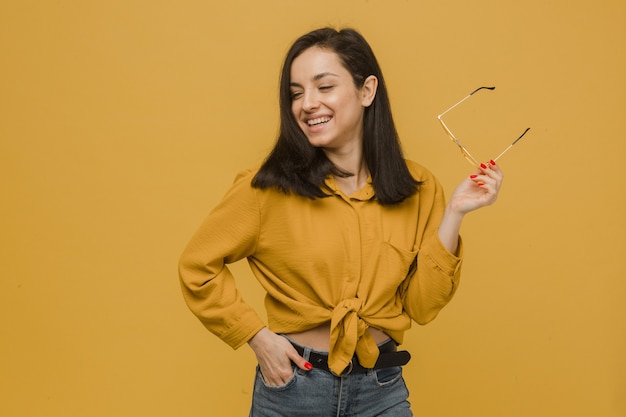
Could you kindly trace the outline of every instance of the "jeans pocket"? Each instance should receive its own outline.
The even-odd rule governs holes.
[[[260,383],[264,387],[268,390],[273,391],[282,391],[286,390],[296,383],[297,373],[298,375],[297,369],[294,365],[292,375],[288,381],[281,385],[276,386],[267,384],[263,375],[259,367],[257,365],[257,378]]]
[[[396,382],[402,378],[402,367],[392,367],[390,368],[378,369],[374,372],[377,384],[382,387],[391,385]]]

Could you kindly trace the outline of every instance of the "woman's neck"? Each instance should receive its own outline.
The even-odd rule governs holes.
[[[364,159],[361,147],[360,146],[347,152],[333,152],[326,150],[325,152],[330,161],[336,166],[342,170],[354,174],[348,177],[341,177],[335,176],[335,182],[347,197],[362,188],[366,183],[370,173],[366,163]]]
[[[336,165],[340,168],[353,174],[353,175],[346,177],[335,176],[335,182],[347,197],[349,196],[363,187],[366,183],[370,174],[368,169],[364,161],[359,166],[354,165],[351,170],[341,165]]]

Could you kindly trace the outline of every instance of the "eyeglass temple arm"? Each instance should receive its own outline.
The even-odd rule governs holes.
[[[480,87],[475,90],[471,93],[468,95],[470,96],[474,94],[480,90],[483,89],[494,90],[495,88],[495,86],[491,87],[487,87],[483,86],[484,87]]]
[[[448,112],[456,107],[469,98],[474,94],[479,91],[483,89],[494,90],[495,86],[491,87],[487,87],[483,86],[484,87],[480,87],[473,91],[465,97],[445,111],[438,116],[439,121],[442,117]]]
[[[526,130],[514,141],[502,152],[493,160],[496,161],[501,157],[515,145],[518,141],[522,139],[522,138],[530,129],[531,128],[526,128]]]

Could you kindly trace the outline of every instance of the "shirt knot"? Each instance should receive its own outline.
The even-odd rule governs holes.
[[[333,310],[331,319],[329,359],[329,368],[336,374],[341,374],[350,363],[356,353],[360,363],[365,367],[373,367],[378,357],[378,347],[370,334],[367,330],[368,326],[360,317],[362,306],[362,300],[356,297],[342,300]]]

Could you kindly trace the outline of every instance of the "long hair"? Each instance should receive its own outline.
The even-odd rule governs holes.
[[[329,196],[324,180],[330,175],[345,177],[354,175],[334,165],[326,156],[322,149],[311,145],[295,119],[291,109],[292,101],[290,88],[291,80],[291,67],[294,60],[306,50],[315,46],[335,52],[343,65],[350,73],[356,88],[361,88],[368,76],[373,75],[378,78],[378,89],[372,104],[364,109],[363,130],[363,149],[365,162],[371,175],[377,201],[383,205],[393,205],[399,203],[416,192],[420,183],[412,177],[405,162],[397,132],[392,117],[390,102],[381,69],[369,44],[358,32],[352,29],[337,30],[330,28],[322,28],[303,35],[294,42],[287,54],[282,68],[279,91],[280,114],[280,129],[278,138],[272,150],[253,179],[252,186],[258,188],[275,188],[285,193],[293,193],[314,199]]]

